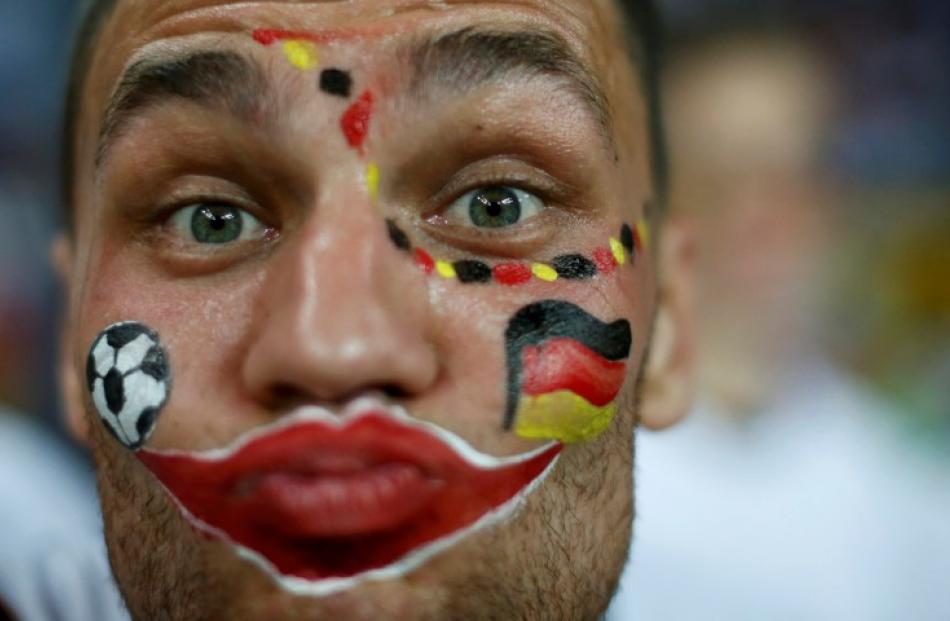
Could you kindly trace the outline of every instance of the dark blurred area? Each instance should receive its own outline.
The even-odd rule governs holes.
[[[741,291],[749,303],[743,311],[739,296],[721,310],[733,320],[705,325],[706,356],[743,348],[746,334],[783,352],[748,361],[756,366],[789,353],[788,337],[807,338],[893,406],[902,433],[946,456],[950,432],[950,74],[950,4],[936,0],[892,1],[719,1],[665,0],[671,38],[668,107],[679,208],[697,214],[702,238],[709,236],[711,273],[701,273],[708,300],[717,305],[715,286],[725,300]],[[719,365],[731,381],[767,385],[753,374]],[[783,266],[752,266],[757,255]],[[726,244],[746,244],[748,255]],[[715,72],[730,76],[715,86]]]

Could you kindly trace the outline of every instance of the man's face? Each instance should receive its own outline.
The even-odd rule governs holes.
[[[163,345],[171,378],[163,410],[136,439],[96,422],[88,434],[98,468],[111,560],[124,595],[137,618],[596,619],[608,602],[629,546],[634,394],[643,365],[657,288],[645,206],[652,200],[644,107],[623,47],[616,9],[609,2],[524,0],[508,2],[244,2],[122,1],[105,27],[85,92],[78,142],[77,222],[70,273],[69,372],[86,386],[86,354],[104,328],[123,320],[145,323]],[[94,390],[69,394],[88,421],[107,418]]]

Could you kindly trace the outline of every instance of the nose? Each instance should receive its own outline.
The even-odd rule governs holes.
[[[407,256],[391,244],[381,217],[370,204],[353,204],[340,208],[316,206],[300,227],[288,233],[270,259],[257,308],[257,327],[242,368],[244,383],[251,396],[269,407],[288,407],[302,403],[340,404],[365,392],[379,391],[399,398],[422,393],[438,379],[438,361],[427,318],[429,306],[426,286]]]

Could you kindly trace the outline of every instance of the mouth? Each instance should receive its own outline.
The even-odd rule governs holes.
[[[136,454],[166,488],[192,524],[209,536],[235,545],[241,555],[255,562],[293,592],[317,595],[333,593],[369,579],[385,579],[402,575],[464,538],[512,516],[523,501],[551,470],[563,446],[555,443],[525,454],[501,458],[481,453],[458,436],[434,424],[409,418],[402,410],[364,399],[340,415],[318,408],[305,408],[271,425],[251,431],[226,448],[199,453],[142,449]]]

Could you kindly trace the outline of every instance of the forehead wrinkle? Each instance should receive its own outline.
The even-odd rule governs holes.
[[[207,107],[221,108],[241,119],[252,121],[258,111],[264,109],[262,99],[267,91],[265,74],[255,62],[236,52],[202,49],[179,54],[171,57],[141,59],[131,64],[120,79],[103,118],[96,155],[96,168],[101,167],[112,144],[132,118],[157,104],[170,100],[191,101]]]
[[[447,88],[456,92],[471,91],[485,84],[516,77],[527,78],[542,76],[562,81],[573,95],[580,99],[598,126],[609,149],[614,150],[612,119],[606,95],[594,73],[573,51],[565,39],[555,32],[542,30],[492,30],[475,27],[467,27],[457,31],[412,43],[408,53],[412,73],[410,91],[413,95],[424,96],[432,88]]]

